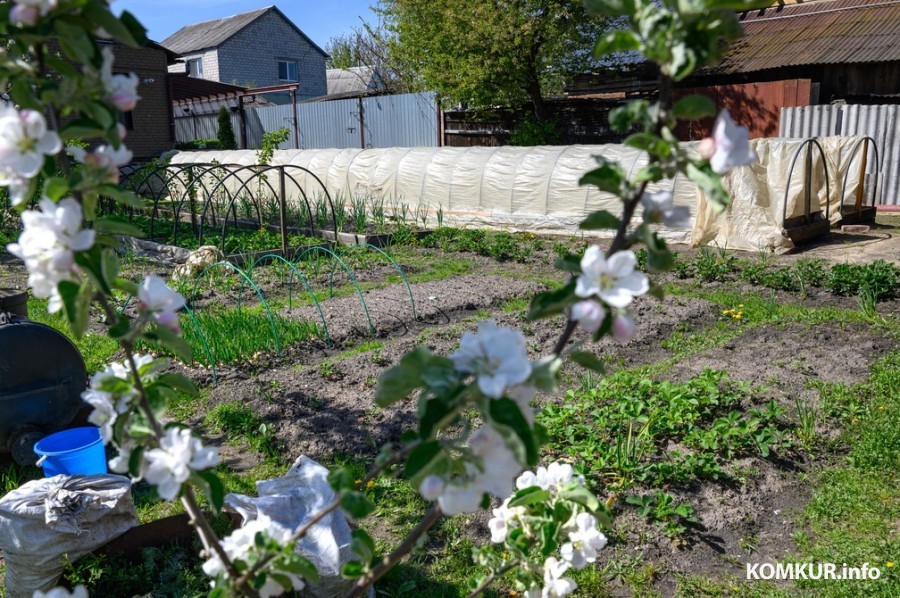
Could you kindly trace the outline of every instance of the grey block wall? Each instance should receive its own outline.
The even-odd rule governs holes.
[[[224,83],[249,84],[260,87],[287,83],[278,78],[277,60],[285,60],[296,62],[299,82],[298,97],[306,98],[325,95],[327,91],[324,56],[277,13],[270,11],[224,42],[218,49],[218,80]]]

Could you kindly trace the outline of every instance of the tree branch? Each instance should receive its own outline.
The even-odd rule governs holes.
[[[355,598],[362,595],[366,588],[381,578],[414,548],[419,538],[439,520],[442,515],[440,508],[435,504],[431,509],[398,547],[392,552],[375,568],[358,580],[356,584],[347,596],[349,598]]]

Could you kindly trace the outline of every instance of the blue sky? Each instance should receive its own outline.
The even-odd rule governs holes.
[[[359,27],[362,23],[360,17],[371,23],[377,19],[369,6],[377,4],[377,0],[283,0],[279,3],[272,0],[115,0],[112,4],[114,10],[128,10],[136,16],[148,30],[148,38],[160,42],[183,26],[193,23],[224,17],[265,7],[274,4],[316,43],[324,49],[330,39]]]

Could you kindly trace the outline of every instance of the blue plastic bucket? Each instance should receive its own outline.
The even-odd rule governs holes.
[[[70,475],[79,474],[87,475],[106,474],[108,470],[104,445],[98,427],[80,427],[61,431],[46,437],[36,443],[34,447],[34,452],[41,457],[37,462],[42,467],[46,478],[62,474]]]

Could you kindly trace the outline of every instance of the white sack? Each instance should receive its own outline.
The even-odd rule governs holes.
[[[335,495],[327,480],[328,470],[307,456],[300,456],[284,476],[271,480],[256,482],[259,497],[255,498],[236,494],[226,494],[225,505],[242,515],[244,522],[255,520],[259,515],[265,515],[289,529],[295,530],[333,501]],[[343,564],[355,558],[350,546],[352,533],[342,511],[337,510],[330,513],[314,525],[304,537],[297,542],[296,550],[311,561],[316,566],[320,579],[316,584],[308,583],[300,595],[319,598],[345,595],[353,585],[355,581],[342,578],[340,574]]]
[[[72,562],[102,546],[138,524],[130,492],[132,482],[127,478],[115,475],[59,475],[54,477],[30,481],[0,499],[0,542],[6,567],[5,580],[8,598],[30,598],[36,590],[46,591],[56,586],[58,579],[65,567],[65,555]]]

